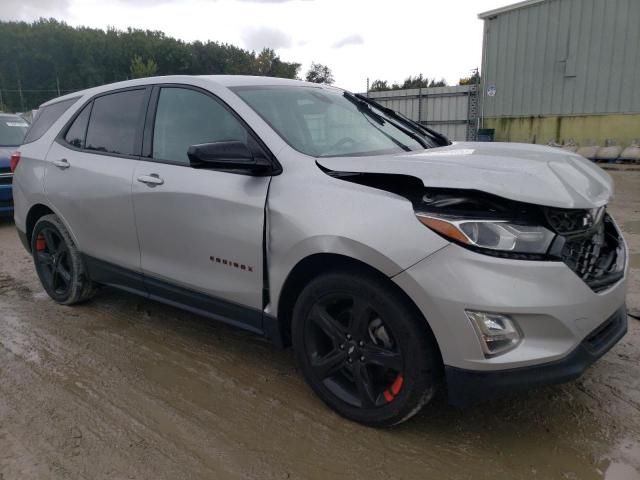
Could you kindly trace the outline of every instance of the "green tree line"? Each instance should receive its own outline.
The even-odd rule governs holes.
[[[75,28],[54,19],[41,19],[33,23],[0,21],[0,110],[11,111],[22,111],[31,109],[56,96],[90,87],[142,76],[180,74],[244,74],[296,78],[301,64],[282,61],[272,49],[265,49],[260,52],[248,51],[229,44],[214,42],[186,42],[167,36],[162,32],[129,28],[125,31],[110,28],[105,31],[98,29],[83,27]]]
[[[385,80],[374,80],[371,84],[369,91],[375,91],[398,90],[403,89],[424,88],[439,87],[446,86],[446,81],[443,79],[437,80],[434,78],[429,78],[420,73],[419,75],[407,77],[402,83],[393,82],[392,84]]]
[[[435,78],[430,78],[419,74],[419,75],[407,77],[402,83],[395,82],[391,84],[387,81],[378,79],[373,81],[370,86],[369,91],[381,91],[407,89],[440,87],[447,86],[445,79],[436,80]],[[471,75],[467,77],[460,78],[458,85],[473,85],[479,83],[480,79],[478,70],[475,68]]]

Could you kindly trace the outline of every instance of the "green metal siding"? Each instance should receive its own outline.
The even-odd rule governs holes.
[[[579,115],[640,112],[640,0],[548,0],[543,2],[500,13],[493,17],[485,19],[485,32],[482,75],[484,117],[551,115]],[[496,86],[496,94],[493,98],[486,95],[487,88],[492,85]]]

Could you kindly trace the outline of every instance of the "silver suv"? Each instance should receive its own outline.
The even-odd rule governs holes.
[[[367,98],[332,87],[274,78],[233,76],[174,77],[140,79],[96,88],[61,97],[43,105],[19,152],[15,154],[15,223],[47,293],[58,303],[68,305],[88,300],[100,285],[110,285],[263,335],[281,347],[292,345],[305,379],[324,402],[345,417],[373,426],[395,425],[415,415],[445,384],[449,402],[458,406],[524,387],[572,380],[609,349],[626,333],[625,297],[627,258],[625,243],[606,207],[613,190],[608,174],[577,155],[543,146],[517,144],[457,143]]]

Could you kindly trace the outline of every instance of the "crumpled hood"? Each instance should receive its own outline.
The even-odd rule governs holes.
[[[605,205],[613,193],[613,182],[605,171],[581,156],[552,147],[528,144],[506,143],[483,143],[461,142],[452,145],[419,152],[412,152],[383,156],[318,158],[317,163],[326,169],[342,172],[403,174],[420,178],[427,187],[457,188],[478,190],[521,202],[563,208],[592,208]]]

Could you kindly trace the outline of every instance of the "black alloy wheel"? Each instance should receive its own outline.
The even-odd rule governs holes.
[[[401,423],[417,413],[434,395],[439,384],[442,371],[440,355],[437,344],[423,316],[398,287],[385,277],[367,269],[352,268],[324,274],[312,280],[299,295],[293,312],[292,327],[292,340],[298,362],[306,380],[318,396],[329,406],[343,416],[370,426],[383,427]]]
[[[338,293],[323,298],[316,303],[309,314],[310,323],[305,331],[305,345],[315,377],[320,379],[329,391],[345,402],[355,407],[370,408],[391,402],[400,390],[403,382],[403,361],[399,346],[369,301],[349,294]]]
[[[83,259],[65,226],[55,214],[42,216],[36,223],[31,236],[31,247],[35,268],[42,285],[49,296],[58,303],[65,305],[70,305],[86,301],[96,293],[96,286],[89,278]]]
[[[37,270],[41,273],[41,280],[46,290],[54,292],[56,296],[66,297],[71,289],[72,275],[72,269],[69,250],[64,240],[56,229],[52,227],[43,227],[39,232],[35,242],[36,248],[34,252],[34,257]]]

